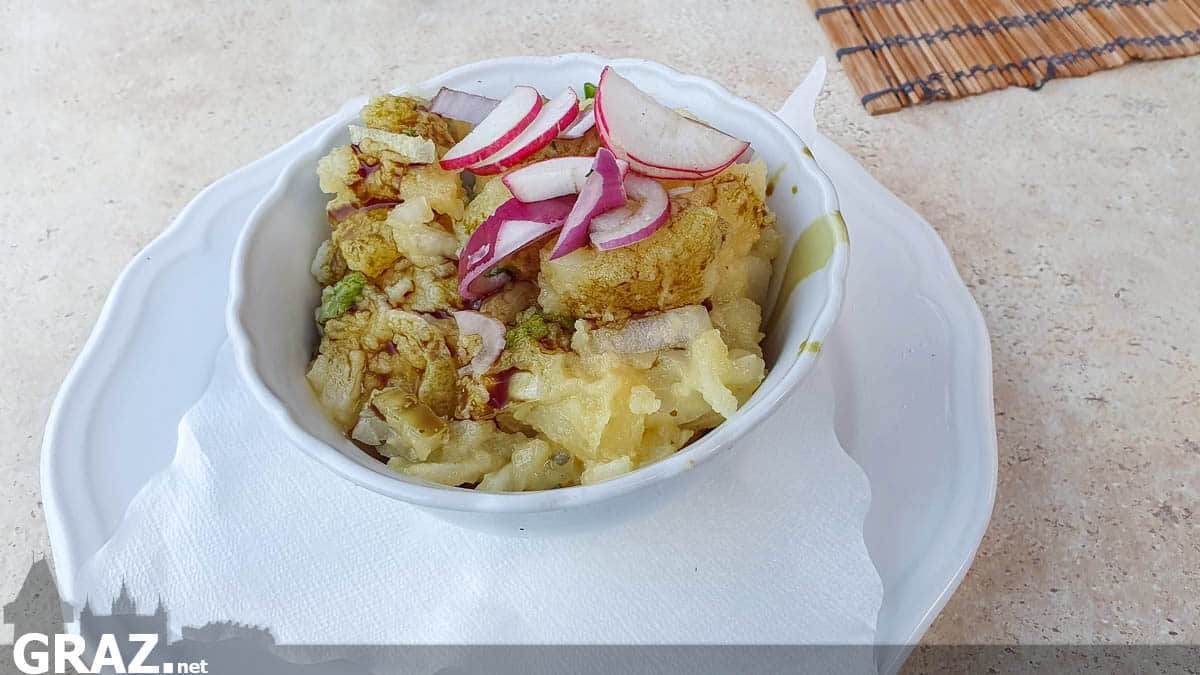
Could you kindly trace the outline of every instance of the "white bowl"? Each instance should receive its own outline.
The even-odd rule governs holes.
[[[610,65],[670,107],[684,107],[728,133],[747,140],[772,171],[779,171],[769,205],[776,214],[786,245],[776,263],[767,318],[782,295],[783,308],[765,330],[768,375],[752,398],[731,418],[694,443],[662,461],[603,483],[528,493],[489,493],[433,484],[396,473],[360,450],[326,419],[304,376],[318,340],[312,313],[321,292],[308,270],[317,247],[329,234],[323,206],[328,198],[317,188],[316,161],[334,147],[349,142],[346,125],[356,121],[362,101],[351,101],[335,117],[337,124],[291,163],[250,217],[234,253],[228,323],[230,338],[243,376],[263,406],[298,447],[337,474],[378,493],[474,521],[502,514],[536,516],[611,500],[666,481],[676,484],[699,473],[691,470],[728,447],[768,416],[811,370],[840,309],[849,248],[834,189],[794,131],[773,114],[710,81],[643,60],[601,58],[587,53],[495,59],[461,67],[417,85],[395,90],[430,97],[441,85],[500,98],[516,84],[530,84],[547,93],[597,80],[603,65]],[[641,490],[639,499],[622,500],[621,505],[632,505],[652,493],[662,495],[675,490]],[[797,282],[789,293],[780,291],[788,277]],[[538,520],[527,517],[506,520],[521,524]],[[602,507],[607,514],[615,503]]]

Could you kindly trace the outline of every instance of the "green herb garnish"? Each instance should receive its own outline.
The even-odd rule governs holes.
[[[513,328],[508,330],[506,336],[506,347],[511,349],[532,340],[540,340],[548,335],[549,329],[543,315],[539,313],[534,313]]]
[[[506,347],[510,349],[529,342],[541,340],[550,334],[550,326],[556,324],[567,332],[574,332],[574,319],[566,314],[543,312],[532,308],[521,314],[525,317],[514,327],[508,330],[506,337]]]
[[[584,84],[584,91],[586,99],[594,99],[597,91],[597,87],[594,83],[588,82]]]
[[[367,282],[366,276],[359,272],[351,272],[334,284],[323,289],[320,308],[317,317],[318,322],[322,323],[340,316],[350,309],[359,298]]]
[[[401,132],[402,134],[412,137],[417,137],[419,136],[418,132],[414,129],[406,129]]]

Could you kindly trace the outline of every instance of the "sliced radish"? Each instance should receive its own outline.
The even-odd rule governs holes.
[[[629,198],[641,203],[636,210],[626,207],[621,207],[595,217],[591,221],[589,236],[592,243],[599,250],[606,251],[634,244],[652,235],[668,220],[670,213],[670,199],[665,189],[654,179],[631,174],[624,179],[624,188]]]
[[[470,374],[477,379],[488,371],[500,356],[505,346],[506,329],[503,323],[494,318],[477,311],[453,311],[453,316],[458,325],[459,333],[463,335],[478,335],[481,339],[482,345],[469,364],[459,369],[458,375]]]
[[[547,145],[561,132],[573,124],[579,113],[578,97],[572,88],[567,88],[563,93],[546,103],[532,123],[500,150],[491,155],[472,164],[468,168],[477,175],[490,175],[499,173],[518,164]]]
[[[644,168],[654,172],[657,177],[689,179],[713,176],[731,164],[745,151],[749,144],[688,118],[661,104],[618,74],[610,67],[605,67],[596,93],[595,112],[597,126],[605,145],[618,156],[629,160],[634,170],[645,173]]]
[[[501,179],[504,184],[516,198],[523,202],[533,202],[581,192],[594,164],[594,157],[560,157],[541,161],[518,168],[504,175]],[[622,160],[616,160],[623,178],[629,169],[629,164]]]
[[[434,113],[473,124],[478,124],[492,112],[500,102],[498,100],[445,87],[442,87],[430,102],[429,110]]]
[[[548,223],[526,220],[507,220],[501,224],[491,249],[492,254],[468,271],[460,281],[459,294],[465,299],[471,300],[482,296],[485,292],[480,290],[476,283],[481,277],[485,278],[503,260],[561,228],[563,224],[562,220]]]
[[[656,178],[667,180],[684,180],[695,181],[704,180],[716,174],[704,174],[673,170],[664,169],[644,164],[635,160],[627,156],[626,159],[629,163],[632,170],[641,175]]]
[[[587,245],[589,237],[589,225],[596,216],[625,205],[626,195],[622,180],[621,172],[614,155],[607,148],[600,148],[597,152],[591,172],[561,230],[556,244],[549,257],[550,261],[559,258]]]
[[[593,112],[594,106],[594,99],[588,99],[581,105],[578,120],[559,135],[558,138],[568,140],[577,139],[583,136],[596,125],[595,116]]]
[[[474,299],[483,296],[507,282],[507,275],[492,271],[511,251],[505,253],[500,250],[500,234],[505,223],[509,221],[528,221],[550,224],[555,228],[560,227],[570,212],[574,201],[572,196],[525,204],[516,199],[510,199],[503,204],[472,233],[459,256],[458,275],[460,283],[460,295],[466,299]]]
[[[541,97],[535,88],[525,86],[517,86],[465,137],[445,154],[440,162],[443,169],[450,170],[460,169],[488,157],[506,146],[526,129],[537,117],[543,106]]]
[[[632,159],[622,150],[612,142],[603,116],[600,110],[596,108],[594,115],[601,138],[614,154],[619,157],[625,156],[622,161],[628,162],[632,170],[642,175],[669,180],[703,180],[709,176],[699,172],[695,172],[675,170],[667,170],[644,164]]]

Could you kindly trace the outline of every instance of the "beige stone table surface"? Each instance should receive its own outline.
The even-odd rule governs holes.
[[[820,127],[933,224],[946,241],[992,332],[1001,475],[993,520],[972,570],[926,637],[926,642],[1200,642],[1200,72],[1200,58],[1129,66],[1083,79],[1055,81],[1038,93],[1017,89],[875,117],[866,115],[835,62],[819,106]],[[48,551],[38,480],[39,445],[48,408],[120,269],[204,186],[289,139],[351,98],[429,76],[455,65],[498,55],[576,51],[649,58],[712,77],[769,109],[778,106],[815,59],[832,51],[803,0],[760,0],[754,3],[560,2],[164,3],[21,1],[0,3],[0,482],[0,599],[13,596],[33,555]]]

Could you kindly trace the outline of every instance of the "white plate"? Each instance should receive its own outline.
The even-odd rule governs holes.
[[[879,615],[877,659],[882,673],[895,672],[966,573],[991,515],[997,463],[991,388],[990,346],[982,320],[939,238],[925,222],[877,184],[835,144],[816,133],[809,110],[824,77],[821,63],[780,114],[799,131],[838,187],[853,249],[844,314],[826,346],[838,396],[837,430],[844,447],[861,464],[871,481],[873,504],[866,523],[866,541],[884,584],[884,603]],[[74,575],[118,527],[131,500],[149,478],[171,461],[176,443],[176,424],[206,386],[216,353],[226,336],[223,318],[231,253],[239,228],[293,154],[326,129],[328,119],[266,157],[218,181],[198,196],[168,229],[129,265],[111,292],[92,335],[67,378],[52,408],[43,443],[42,493],[57,575],[64,597],[74,597]]]

